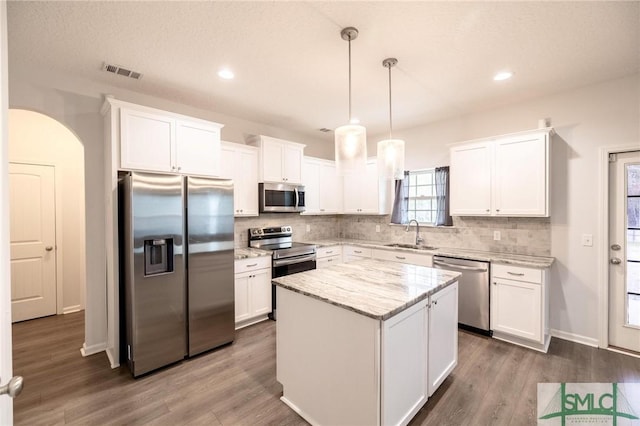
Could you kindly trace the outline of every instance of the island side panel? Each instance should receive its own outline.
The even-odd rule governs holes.
[[[277,286],[278,319],[276,323],[277,361],[277,379],[283,386],[283,401],[313,425],[380,425],[380,321],[353,312]]]

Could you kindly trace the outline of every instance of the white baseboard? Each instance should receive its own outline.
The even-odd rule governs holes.
[[[85,342],[80,350],[83,357],[89,356],[106,350],[106,344],[107,343],[104,342],[96,344],[89,346],[87,346]]]
[[[561,330],[551,329],[550,334],[554,337],[593,347],[599,348],[598,339],[567,332]]]
[[[78,312],[82,310],[82,309],[81,305],[73,305],[75,306],[64,307],[62,311],[62,315]]]
[[[106,351],[107,356],[109,360],[111,368],[114,369],[119,367],[120,365],[118,360],[116,360],[112,352],[111,348],[107,348]]]

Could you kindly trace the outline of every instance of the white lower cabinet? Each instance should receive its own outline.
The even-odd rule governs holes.
[[[548,325],[548,293],[547,289],[548,275],[548,270],[506,265],[492,264],[491,295],[491,326],[494,337],[545,352],[547,351],[550,340]]]
[[[264,257],[236,260],[235,265],[235,317],[236,329],[244,327],[266,319],[268,314],[272,311],[271,257],[265,256]]]
[[[317,249],[316,256],[316,268],[319,269],[326,267],[336,264],[342,263],[342,248],[339,244],[335,246],[321,247]]]
[[[343,262],[347,263],[353,261],[362,259],[371,258],[372,256],[372,249],[364,247],[356,246],[350,246],[346,245],[342,247],[342,254]]]
[[[429,338],[428,351],[428,396],[432,395],[456,366],[458,358],[458,284],[457,282],[431,296],[429,306],[428,333]]]
[[[408,252],[395,250],[372,249],[372,258],[377,259],[401,263],[418,265],[422,266],[431,267],[433,256],[427,253],[422,253]]]

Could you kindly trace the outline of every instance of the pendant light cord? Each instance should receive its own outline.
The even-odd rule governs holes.
[[[391,66],[388,67],[389,73],[389,139],[392,139],[392,100],[391,79]]]
[[[352,116],[352,97],[351,76],[351,37],[349,37],[348,44],[349,67],[348,73],[349,83],[349,124],[351,124]]]

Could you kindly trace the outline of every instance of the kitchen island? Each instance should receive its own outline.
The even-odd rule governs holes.
[[[367,259],[272,279],[277,288],[277,380],[284,386],[281,400],[313,425],[378,425],[407,424],[457,364],[457,280],[460,273],[414,265]]]

